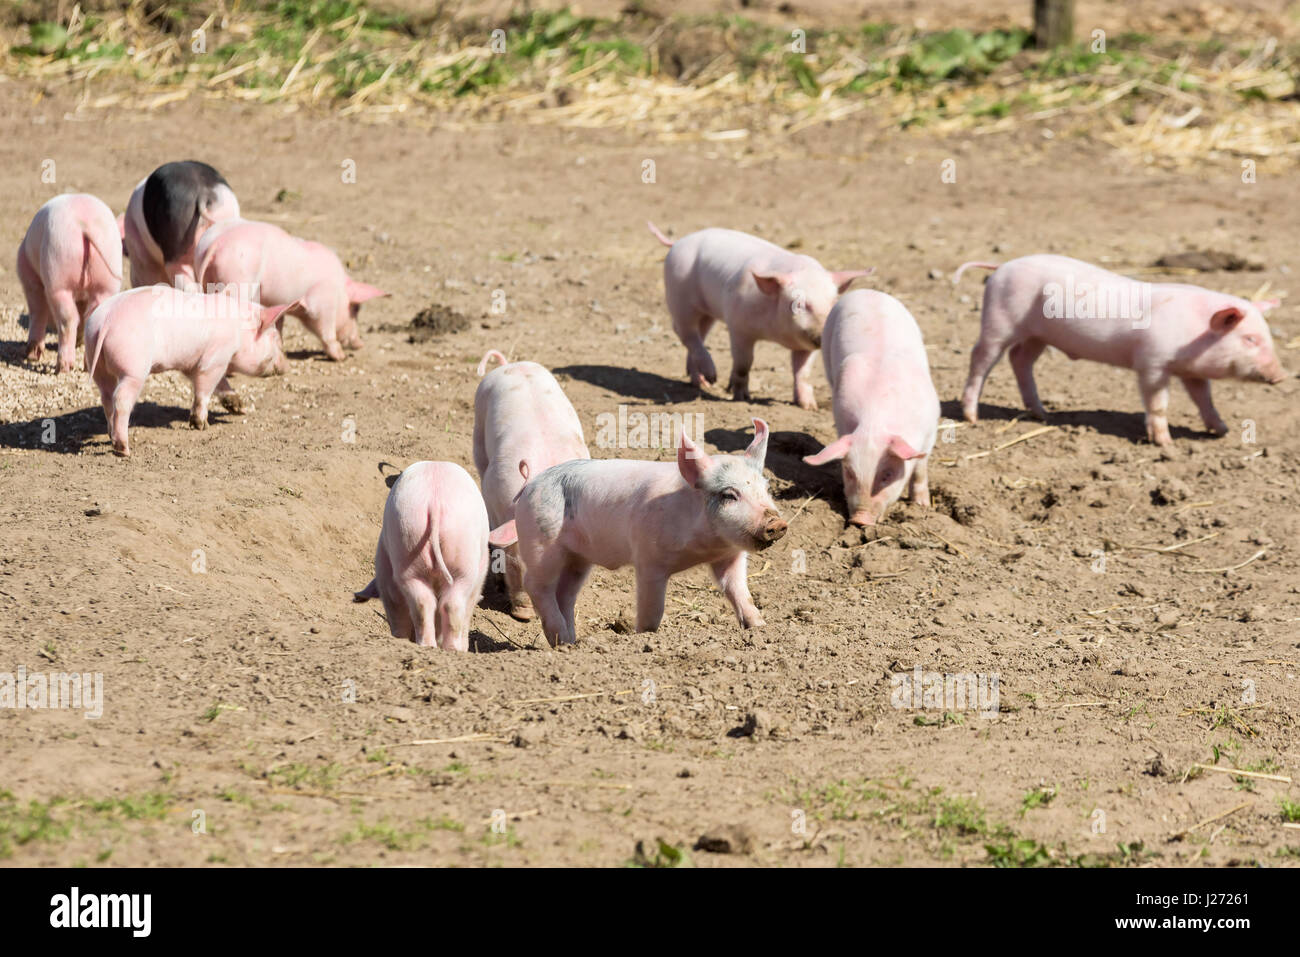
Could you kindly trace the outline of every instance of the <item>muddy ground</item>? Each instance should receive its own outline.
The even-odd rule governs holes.
[[[1190,279],[1229,291],[1286,296],[1300,267],[1294,173],[1284,168],[1244,185],[1238,157],[1213,158],[1182,175],[1134,165],[1086,136],[1044,138],[1042,126],[947,142],[857,119],[784,139],[665,143],[631,134],[516,125],[451,133],[426,116],[379,123],[200,99],[151,112],[77,112],[72,103],[12,81],[0,85],[0,243],[15,249],[33,210],[58,190],[93,191],[120,212],[135,182],[164,160],[200,157],[222,169],[251,215],[334,245],[358,277],[394,292],[362,309],[365,350],[335,365],[292,323],[289,375],[236,383],[256,406],[244,417],[216,412],[206,433],[187,427],[188,386],[168,374],[151,379],[132,421],[132,459],[114,458],[89,378],[22,362],[24,299],[8,258],[0,275],[0,590],[4,671],[102,673],[104,711],[0,709],[0,855],[7,864],[673,864],[1289,864],[1300,854],[1300,832],[1284,828],[1284,801],[1300,802],[1299,764],[1298,385],[1219,384],[1214,393],[1231,435],[1207,437],[1186,395],[1173,396],[1174,449],[1147,445],[1133,375],[1048,354],[1037,367],[1053,430],[1001,448],[1039,425],[1022,419],[1009,367],[994,370],[979,427],[957,427],[935,450],[933,510],[901,503],[873,536],[846,529],[837,473],[800,462],[833,436],[826,380],[815,370],[820,413],[791,406],[787,355],[760,344],[749,405],[693,391],[662,305],[661,250],[642,226],[648,217],[677,235],[711,224],[753,231],[840,268],[876,266],[875,286],[901,297],[922,324],[945,414],[952,417],[977,329],[981,273],[954,289],[945,277],[962,260],[1055,250],[1142,275],[1161,254],[1205,248],[1238,253],[1263,269]],[[769,476],[792,531],[751,565],[751,586],[768,626],[744,633],[702,568],[674,579],[660,632],[624,634],[634,606],[631,570],[597,571],[579,600],[580,644],[550,652],[537,627],[508,617],[495,575],[474,621],[473,654],[451,655],[390,638],[376,604],[353,605],[350,593],[368,580],[386,489],[378,465],[444,458],[470,467],[474,365],[489,347],[551,366],[579,412],[595,457],[667,458],[672,451],[596,446],[596,416],[620,410],[703,414],[706,447],[730,452],[747,444],[754,415],[772,424]],[[914,670],[998,676],[998,711],[894,708],[892,676]],[[1284,365],[1300,366],[1295,306],[1287,298],[1272,317]],[[430,305],[470,320],[460,332],[410,336],[404,328]],[[709,341],[724,382],[731,362],[719,331]],[[1265,778],[1193,770],[1218,762]],[[940,182],[943,160],[956,159],[957,183]],[[56,161],[56,183],[41,181],[43,159]],[[643,160],[656,161],[656,182],[642,183]]]

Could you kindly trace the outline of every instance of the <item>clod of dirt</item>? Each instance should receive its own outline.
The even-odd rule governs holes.
[[[1170,477],[1162,479],[1156,487],[1150,493],[1151,500],[1154,505],[1161,506],[1168,505],[1187,500],[1190,495],[1190,488],[1180,479]]]
[[[1243,622],[1256,622],[1265,620],[1268,615],[1268,609],[1266,606],[1257,604],[1252,606],[1242,613],[1239,620]]]
[[[1154,266],[1161,268],[1180,269],[1193,269],[1199,271],[1262,271],[1264,265],[1249,261],[1235,254],[1209,250],[1205,251],[1191,251],[1180,253],[1165,254],[1155,261]]]
[[[408,341],[412,343],[422,343],[441,336],[462,332],[471,326],[469,319],[454,309],[439,303],[434,303],[418,312],[411,320],[409,326],[390,324],[378,326],[378,332],[404,332],[408,334]]]
[[[741,726],[728,732],[728,737],[767,737],[773,734],[774,724],[770,713],[760,708],[746,714],[744,722]]]
[[[1155,622],[1158,630],[1169,630],[1175,628],[1180,622],[1182,617],[1180,611],[1176,609],[1167,609],[1156,615]]]
[[[512,739],[513,746],[517,748],[527,748],[543,742],[545,738],[545,733],[543,729],[534,726],[526,725],[518,730]]]
[[[621,615],[608,625],[609,630],[621,635],[632,634],[635,630],[632,622],[625,615]],[[648,645],[645,650],[650,650]]]
[[[1157,751],[1149,763],[1145,773],[1155,777],[1162,777],[1166,775],[1168,770],[1164,760],[1164,756],[1162,752]]]
[[[717,854],[748,854],[752,852],[755,842],[755,836],[749,828],[743,825],[722,825],[708,830],[698,838],[693,849]]]

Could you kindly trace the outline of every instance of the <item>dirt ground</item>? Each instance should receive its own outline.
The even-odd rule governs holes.
[[[644,230],[647,217],[677,235],[711,224],[753,231],[840,268],[876,266],[872,284],[903,299],[924,330],[945,415],[953,418],[978,320],[981,273],[953,288],[946,278],[960,261],[1053,250],[1151,278],[1157,257],[1194,248],[1235,252],[1263,268],[1188,279],[1232,292],[1286,297],[1300,264],[1294,173],[1282,169],[1244,185],[1239,158],[1226,156],[1183,174],[1136,166],[1087,137],[1043,137],[1043,126],[947,142],[857,119],[784,139],[665,143],[631,134],[516,125],[451,133],[426,116],[381,123],[203,100],[150,113],[73,111],[71,103],[11,81],[0,85],[0,233],[14,250],[34,210],[58,190],[92,191],[120,212],[134,183],[164,160],[201,157],[225,172],[246,212],[335,246],[356,276],[394,293],[362,309],[365,350],[335,365],[291,322],[289,375],[236,382],[256,409],[187,428],[188,386],[170,374],[151,378],[132,421],[132,459],[114,458],[90,379],[23,362],[24,300],[9,258],[0,272],[0,671],[103,673],[103,712],[0,709],[0,859],[11,864],[198,865],[595,865],[1238,864],[1282,865],[1300,860],[1300,832],[1283,826],[1299,766],[1298,382],[1215,386],[1230,436],[1207,437],[1185,394],[1172,398],[1173,450],[1147,445],[1132,373],[1046,355],[1037,368],[1053,431],[1032,435],[1005,362],[990,377],[981,425],[954,428],[935,450],[933,510],[900,503],[876,532],[846,531],[838,473],[800,461],[834,436],[820,363],[814,375],[821,412],[791,406],[787,354],[760,344],[749,405],[693,391],[662,304],[661,248]],[[774,429],[767,469],[791,532],[751,564],[751,586],[768,626],[745,633],[702,568],[672,580],[663,628],[647,636],[624,633],[634,605],[631,570],[596,571],[579,601],[579,645],[552,653],[536,624],[513,621],[493,575],[466,656],[391,639],[376,604],[353,605],[350,594],[368,581],[386,490],[379,464],[445,458],[470,468],[474,366],[489,347],[552,367],[581,416],[594,457],[669,457],[672,450],[599,448],[596,417],[619,410],[702,414],[707,449],[742,449],[759,415]],[[894,676],[917,669],[998,677],[998,712],[893,707]],[[431,304],[464,315],[469,328],[412,342],[403,327]],[[1296,307],[1287,298],[1271,318],[1284,366],[1300,367]],[[731,362],[719,331],[709,341],[724,382]],[[956,159],[957,183],[940,182],[944,160]],[[56,184],[41,181],[42,160],[56,161]],[[1192,767],[1252,769],[1253,779]],[[643,160],[656,161],[655,183],[642,183]]]

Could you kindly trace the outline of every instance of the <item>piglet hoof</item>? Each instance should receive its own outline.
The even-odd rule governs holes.
[[[332,360],[338,362],[344,361],[345,357],[342,347],[337,341],[325,343],[325,350],[328,357]]]
[[[523,622],[531,621],[537,616],[531,604],[525,603],[512,604],[509,614],[516,620]]]
[[[196,413],[191,413],[189,420],[190,428],[198,430],[206,430],[208,426],[208,422],[206,416],[201,417]]]
[[[252,403],[247,401],[237,393],[232,391],[218,396],[218,399],[223,408],[234,414],[244,414],[252,409]]]
[[[752,628],[765,626],[766,622],[756,609],[754,612],[747,614],[741,618],[741,627],[747,630]]]
[[[819,407],[814,397],[810,395],[803,397],[796,395],[795,400],[795,404],[802,409],[810,411],[817,411]]]
[[[1148,426],[1148,437],[1149,441],[1156,445],[1163,447],[1170,447],[1173,443],[1172,438],[1169,432],[1167,425]]]
[[[747,383],[743,384],[739,384],[733,379],[729,385],[729,390],[734,401],[751,402],[751,395]]]
[[[128,446],[124,443],[114,443],[113,454],[119,457],[125,458],[129,458],[131,453]]]
[[[1206,423],[1207,430],[1213,435],[1217,437],[1221,437],[1225,435],[1229,432],[1229,427],[1221,420],[1211,423]]]
[[[28,349],[25,354],[25,360],[28,362],[35,362],[40,360],[44,346],[39,344]]]

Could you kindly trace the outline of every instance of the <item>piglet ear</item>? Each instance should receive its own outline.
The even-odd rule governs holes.
[[[1257,300],[1252,303],[1262,314],[1266,313],[1270,310],[1278,307],[1281,304],[1279,299],[1274,298],[1266,300]]]
[[[1231,330],[1244,318],[1245,314],[1241,308],[1234,305],[1216,311],[1211,318],[1209,323],[1211,330],[1217,333],[1224,333]]]
[[[511,519],[502,525],[491,531],[488,538],[489,544],[498,547],[507,547],[517,542],[518,538],[515,519]]]
[[[789,279],[787,275],[779,273],[764,273],[756,270],[751,273],[759,289],[764,295],[775,298],[779,296],[782,289]]]
[[[843,459],[847,454],[852,443],[853,437],[851,433],[840,437],[817,453],[803,458],[804,462],[809,465],[818,466],[828,462]]]
[[[767,451],[769,435],[769,427],[763,419],[754,418],[753,422],[755,429],[755,437],[745,452],[745,456],[751,467],[760,472],[763,468]]]
[[[889,451],[904,461],[912,459],[924,457],[925,453],[916,450],[900,436],[895,435],[890,438],[888,447]]]
[[[840,293],[845,292],[855,279],[865,277],[871,274],[875,271],[875,266],[864,270],[834,271],[830,273],[832,280],[836,285]]]
[[[713,467],[712,459],[694,444],[683,429],[678,450],[677,460],[679,471],[683,479],[692,487],[697,486],[703,473]]]
[[[374,286],[348,278],[346,287],[346,291],[349,303],[360,304],[374,298],[388,296],[388,293]]]
[[[290,309],[300,304],[299,301],[285,305],[271,306],[259,306],[261,313],[259,321],[257,334],[260,336],[278,320],[280,316]]]

